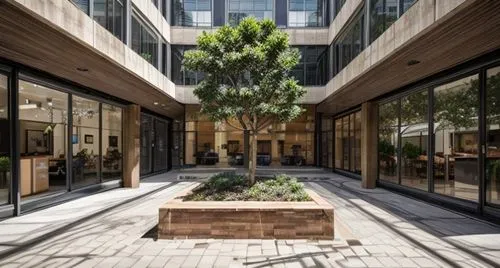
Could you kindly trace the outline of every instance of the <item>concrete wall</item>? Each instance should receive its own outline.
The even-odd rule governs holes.
[[[328,44],[332,43],[332,42],[347,24],[349,21],[357,12],[362,6],[365,0],[348,0],[343,6],[340,11],[337,15],[334,20],[330,25],[328,35]]]
[[[384,60],[410,42],[419,35],[431,30],[431,26],[436,24],[439,20],[452,15],[456,7],[468,0],[454,0],[446,1],[424,0],[419,0],[409,9],[377,39],[363,50],[355,59],[332,79],[326,85],[326,97],[334,93],[360,76],[368,70],[375,67]],[[341,11],[354,9],[347,3],[353,3],[359,0],[348,1]],[[332,27],[337,28],[337,26],[332,25],[329,30],[332,34]],[[334,20],[343,20],[338,17]]]
[[[11,0],[18,6],[39,16],[53,27],[58,28],[66,34],[77,40],[89,48],[147,82],[155,89],[175,99],[175,85],[164,75],[157,69],[117,38],[70,2],[66,0],[38,1],[24,0]],[[140,3],[137,7],[143,12],[152,13],[158,13],[156,17],[158,21],[152,20],[153,24],[160,29],[167,41],[170,39],[170,28],[161,14],[150,1],[136,0],[134,2]],[[146,5],[146,2],[151,5]]]

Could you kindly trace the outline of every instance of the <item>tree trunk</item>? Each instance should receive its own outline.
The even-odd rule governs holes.
[[[249,173],[248,178],[249,182],[249,186],[255,184],[255,179],[257,163],[257,131],[252,131],[251,142],[250,141],[250,146]]]

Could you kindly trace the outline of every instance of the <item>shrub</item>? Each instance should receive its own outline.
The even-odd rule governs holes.
[[[204,185],[194,190],[192,194],[185,197],[184,200],[195,201],[240,201],[244,200],[251,201],[307,201],[312,200],[306,192],[303,184],[297,181],[297,179],[286,175],[279,175],[275,176],[271,179],[260,179],[252,186],[248,188],[246,177],[232,173],[213,175]]]

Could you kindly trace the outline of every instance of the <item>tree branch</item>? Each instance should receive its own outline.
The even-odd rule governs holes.
[[[238,126],[234,125],[231,123],[230,122],[228,119],[225,119],[225,122],[230,126],[234,128],[239,130],[244,131],[245,129],[241,127],[236,127]]]

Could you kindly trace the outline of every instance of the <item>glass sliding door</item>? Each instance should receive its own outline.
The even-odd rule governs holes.
[[[343,167],[343,163],[342,152],[343,151],[342,144],[342,119],[336,119],[335,122],[335,168],[340,169],[344,168]]]
[[[427,165],[428,119],[428,90],[425,89],[406,96],[401,99],[401,123],[400,130],[401,150],[401,184],[410,187],[426,191],[428,190],[427,171]]]
[[[445,84],[434,88],[434,139],[435,144],[434,153],[434,192],[463,199],[474,201],[478,201],[478,187],[479,183],[478,160],[479,138],[479,86],[478,75],[474,75]]]
[[[10,173],[11,168],[10,145],[10,129],[8,91],[8,77],[4,75],[0,74],[0,206],[6,204],[10,203],[10,192],[11,178]]]
[[[168,122],[160,119],[155,119],[155,135],[154,158],[154,172],[159,171],[167,169],[168,165],[168,134],[167,136],[168,130]]]
[[[148,174],[152,172],[152,157],[153,135],[152,118],[149,116],[141,114],[141,143],[140,156],[141,154],[140,161],[140,174]]]
[[[73,100],[72,105],[73,109],[72,113],[73,119],[73,132],[72,141],[73,151],[72,166],[73,164],[72,183],[74,188],[78,188],[94,184],[100,183],[100,170],[101,166],[100,155],[99,116],[100,111],[99,102],[81,97],[77,96],[73,96]]]
[[[398,119],[399,111],[399,101],[392,101],[390,102],[379,106],[379,131],[378,152],[379,154],[378,158],[379,164],[379,179],[382,180],[398,184],[399,180],[397,172],[398,168],[398,139],[399,117]]]
[[[352,173],[361,174],[361,115],[360,110],[341,117],[335,120],[335,169],[347,171]]]
[[[498,67],[487,70],[486,93],[486,144],[487,151],[486,162],[486,203],[488,205],[500,206],[500,67]]]
[[[122,108],[107,104],[102,104],[102,144],[101,151],[103,155],[102,160],[102,177],[103,181],[114,180],[123,178],[122,177]]]
[[[66,190],[66,181],[67,173],[66,169],[67,149],[67,120],[68,94],[33,83],[21,80],[19,82],[19,120],[20,150],[21,159],[20,166],[20,172],[21,196],[26,197],[46,195],[54,192]]]

